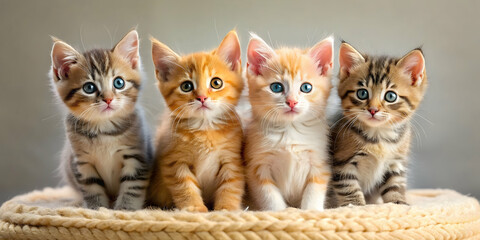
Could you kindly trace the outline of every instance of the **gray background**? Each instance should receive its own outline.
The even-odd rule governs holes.
[[[0,203],[18,194],[48,186],[57,186],[59,179],[56,170],[59,164],[58,156],[64,142],[63,115],[50,89],[47,75],[50,65],[51,35],[58,37],[81,50],[96,47],[111,47],[131,28],[137,26],[141,39],[141,54],[146,77],[141,104],[146,108],[151,126],[164,106],[155,84],[148,37],[152,35],[181,53],[210,49],[217,46],[229,29],[236,28],[240,35],[243,53],[246,48],[249,30],[255,32],[274,46],[285,45],[310,46],[330,33],[336,35],[336,53],[340,39],[345,39],[359,49],[371,53],[401,55],[416,47],[423,45],[430,84],[426,97],[415,119],[418,135],[414,144],[409,182],[412,188],[451,188],[480,198],[480,126],[479,95],[480,83],[478,77],[480,49],[479,17],[480,1],[385,1],[335,1],[331,3],[320,1],[78,1],[8,1],[0,0]],[[336,57],[335,72],[338,68],[338,58]]]

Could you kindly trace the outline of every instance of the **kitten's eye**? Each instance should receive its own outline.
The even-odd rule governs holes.
[[[386,92],[385,96],[385,100],[388,102],[393,102],[397,99],[397,95],[396,93],[392,91],[387,91],[389,92]]]
[[[357,97],[362,100],[364,100],[368,98],[369,96],[368,91],[365,89],[358,89],[357,92]]]
[[[310,83],[303,83],[300,88],[301,91],[305,93],[307,93],[311,92],[313,87],[312,86]]]
[[[125,85],[125,83],[123,79],[119,77],[118,77],[114,79],[113,84],[116,89],[122,89]]]
[[[283,92],[284,88],[284,86],[280,83],[278,82],[274,82],[276,83],[272,83],[270,86],[270,90],[271,88],[272,92],[277,93]]]
[[[216,77],[212,79],[210,84],[212,88],[216,89],[220,89],[223,85],[223,81],[220,78]]]
[[[193,83],[190,81],[184,81],[180,86],[181,90],[184,92],[189,92],[193,90]]]
[[[90,82],[88,82],[84,84],[83,87],[82,86],[84,92],[88,94],[91,94],[97,91],[97,88],[95,84]]]

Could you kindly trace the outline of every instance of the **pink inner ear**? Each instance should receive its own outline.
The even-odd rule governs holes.
[[[166,81],[169,73],[174,67],[174,66],[178,65],[179,57],[170,49],[165,45],[161,43],[156,40],[152,40],[152,55],[155,68],[158,75],[161,79],[160,80]]]
[[[343,69],[347,74],[347,76],[350,72],[350,70],[353,66],[355,62],[353,58],[353,54],[355,54],[346,47],[341,46],[339,54],[339,59],[340,69]]]
[[[412,82],[412,86],[417,84],[417,83],[423,79],[424,63],[425,65],[423,56],[421,52],[417,50],[414,51],[416,52],[412,52],[402,59],[400,63],[400,67],[402,68],[405,73],[409,74]]]
[[[137,68],[139,56],[138,53],[138,44],[139,46],[138,37],[138,33],[134,30],[130,32],[115,46],[114,51],[116,52],[130,63],[133,69]]]
[[[68,76],[71,66],[76,63],[76,56],[77,54],[74,49],[62,42],[56,42],[53,47],[52,52],[52,64],[53,72],[58,79],[64,79],[68,78]]]
[[[327,74],[329,70],[333,68],[333,43],[330,39],[326,39],[319,43],[310,50],[310,54],[312,58],[316,61],[318,70],[321,75],[325,75]]]
[[[224,39],[220,45],[217,50],[218,55],[231,65],[231,69],[235,71],[241,63],[241,51],[240,46],[237,35],[234,33],[230,32]]]
[[[250,40],[247,51],[247,57],[248,59],[247,68],[256,75],[261,75],[261,70],[262,66],[266,61],[269,58],[273,55],[273,53],[269,51],[269,46],[265,46],[265,43],[258,39],[254,39],[256,38]]]

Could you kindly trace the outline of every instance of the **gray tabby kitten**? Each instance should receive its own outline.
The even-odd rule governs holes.
[[[152,152],[148,135],[144,128],[143,118],[139,108],[136,104],[141,84],[138,33],[132,29],[112,50],[100,49],[91,50],[81,54],[63,41],[55,38],[51,55],[52,59],[52,82],[58,96],[67,107],[69,111],[65,121],[67,135],[67,139],[62,156],[62,169],[69,184],[83,196],[83,205],[88,208],[95,209],[102,207],[129,210],[141,209],[144,205],[146,190],[150,174]]]

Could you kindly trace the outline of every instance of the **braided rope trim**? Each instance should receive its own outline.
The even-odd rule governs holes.
[[[116,211],[102,208],[98,211],[72,207],[74,193],[69,188],[52,189],[48,188],[41,191],[37,191],[17,197],[3,204],[0,210],[0,237],[24,239],[50,239],[55,238],[88,239],[126,239],[130,238],[149,239],[311,239],[480,239],[480,208],[477,200],[449,190],[409,190],[408,197],[411,207],[391,204],[371,205],[360,207],[347,207],[320,212],[293,209],[277,212],[256,212],[248,211],[228,212],[192,213],[181,211],[165,211],[149,209],[132,212]]]

